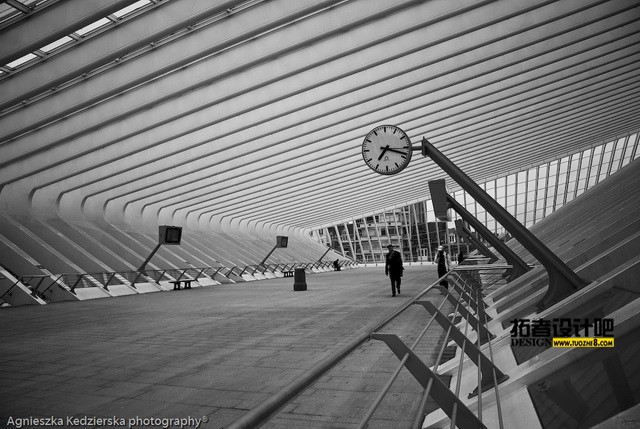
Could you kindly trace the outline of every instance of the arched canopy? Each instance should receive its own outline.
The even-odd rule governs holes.
[[[188,0],[32,1],[4,2],[0,13],[0,210],[87,218],[102,217],[111,222],[169,222],[202,225],[262,225],[268,228],[308,229],[428,197],[427,180],[445,176],[436,166],[416,153],[409,167],[396,176],[378,176],[363,163],[360,146],[366,133],[379,124],[398,124],[417,145],[424,136],[476,181],[505,174],[628,134],[640,126],[639,104],[640,18],[637,1],[443,0],[257,0],[235,1]]]

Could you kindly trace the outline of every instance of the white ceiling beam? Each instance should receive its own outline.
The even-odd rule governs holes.
[[[361,174],[352,169],[348,174],[349,180],[347,188],[344,181],[336,186],[344,188],[346,192],[361,193],[364,189],[371,190],[378,178],[365,169]],[[489,151],[485,151],[480,148],[474,148],[473,153],[469,156],[472,158],[471,162],[478,165],[492,164],[495,159],[495,154]],[[311,200],[319,196],[315,192],[319,189],[324,192],[331,187],[332,183],[324,183],[331,179],[323,180],[309,180],[305,192]],[[249,198],[245,200],[247,205],[253,206],[261,209],[265,206],[268,211],[270,204],[262,204],[261,198],[255,193]],[[210,199],[212,201],[209,205],[215,207],[217,211],[224,211],[228,210],[223,199],[216,199],[216,193],[212,192]],[[592,118],[587,116],[584,122],[588,123],[590,133],[582,136],[583,138],[591,136],[599,130],[598,122]],[[269,195],[273,197],[272,202],[279,207],[287,206],[281,202],[287,195],[282,196],[278,195],[278,188],[274,186]],[[603,119],[613,124],[618,120],[627,119],[617,111],[612,111]],[[305,207],[304,210],[312,213],[306,201],[296,201],[297,206]],[[357,164],[362,164],[359,153],[355,153],[352,159]],[[557,129],[549,138],[560,137],[564,137]],[[566,133],[573,135],[578,134],[580,130],[572,129]],[[539,150],[533,146],[532,156],[538,156]],[[478,158],[477,152],[485,153],[489,154]],[[334,171],[330,165],[326,165],[327,170]],[[399,198],[403,198],[402,192],[397,192]],[[321,197],[322,200],[330,205],[331,202]],[[637,102],[636,105],[631,107],[632,110],[637,108]],[[584,126],[582,122],[578,122],[578,126]],[[196,205],[192,210],[199,210]],[[475,169],[471,174],[476,174]],[[338,206],[344,207],[345,203]],[[523,155],[528,151],[522,151]],[[411,179],[409,176],[404,179]],[[499,153],[501,149],[496,149]],[[361,176],[366,180],[361,180]],[[378,191],[378,186],[374,188]],[[255,198],[255,204],[252,203]],[[326,208],[327,204],[322,206]]]
[[[28,143],[29,137],[25,139],[18,139],[13,146],[21,152],[29,151],[30,144]],[[36,143],[36,141],[38,150],[42,150],[42,142],[51,140],[46,135],[46,130],[45,134],[41,133],[34,135],[32,140]],[[66,121],[64,128],[59,128],[62,130],[67,130],[70,125],[69,121],[73,121],[75,118],[70,118]],[[394,64],[391,64],[390,67],[385,68],[381,67],[379,72],[383,73],[388,72],[389,68],[394,68]],[[113,111],[120,112],[127,112],[125,108],[119,106],[118,108],[114,108]],[[172,111],[175,111],[175,103],[167,104],[167,108]],[[14,159],[14,163],[16,158],[9,153],[4,156],[6,160]],[[105,135],[105,130],[102,128],[98,134],[103,140]],[[150,122],[146,120],[133,121],[137,124],[147,124]],[[87,121],[86,118],[79,117],[77,120],[82,120],[83,125],[92,121]],[[106,112],[106,111],[96,116],[104,120]],[[67,141],[71,137],[67,135],[66,137],[60,137],[59,140]],[[232,86],[235,81],[239,81],[238,76],[234,76],[234,78],[230,83]],[[123,128],[121,123],[115,128],[120,130]],[[79,146],[83,148],[88,148],[86,143]],[[87,141],[97,142],[94,137]],[[154,111],[150,113],[155,116],[156,116],[158,112]],[[438,62],[436,57],[432,63],[437,64]],[[193,121],[194,115],[193,114],[188,117]],[[7,118],[7,120],[12,119],[18,119],[16,118]],[[192,103],[184,103],[190,106]],[[104,146],[104,143],[100,143],[101,146]],[[327,66],[330,67],[334,65],[332,64]],[[133,147],[130,143],[128,146]],[[152,91],[152,93],[156,93],[156,91]],[[131,133],[131,130],[126,132]],[[226,86],[230,85],[225,83]],[[55,162],[52,158],[51,161]],[[252,79],[246,79],[250,81]],[[119,97],[120,100],[123,97]],[[224,109],[226,112],[228,109]]]
[[[228,181],[232,179],[230,179],[220,175],[219,180],[223,181],[223,183]],[[175,182],[176,181],[172,181],[168,182],[165,180],[165,184],[166,182],[170,187],[173,186],[177,186]],[[165,198],[167,197],[166,192],[170,191],[166,189],[159,195],[164,195],[164,199]],[[266,172],[261,172],[257,174],[266,176]],[[515,116],[519,116],[520,112],[516,111],[514,114]],[[133,183],[128,183],[130,184],[126,185],[129,190],[132,184]],[[634,63],[633,57],[628,60]],[[215,187],[219,186],[214,183],[212,186]],[[175,176],[180,177],[180,174],[175,174]],[[271,180],[267,177],[265,177],[265,180]],[[135,177],[135,173],[132,172],[133,177]],[[362,137],[360,136],[359,135],[358,140]],[[307,185],[311,186],[311,182]],[[523,102],[527,102],[525,99]],[[515,139],[514,142],[518,142]],[[215,205],[218,205],[217,201]],[[200,170],[196,168],[196,170],[198,170],[199,171]],[[526,91],[526,87],[524,90]],[[95,180],[99,180],[101,179],[97,179]],[[103,183],[102,181],[99,183]],[[569,101],[571,101],[570,98]],[[180,179],[175,179],[178,180]],[[170,202],[170,197],[169,200]]]
[[[198,31],[210,39],[195,40],[183,29],[156,47],[79,81],[65,82],[57,91],[0,115],[0,210],[27,210],[44,219],[54,212],[69,220],[82,218],[149,225],[162,221],[201,226],[252,225],[314,227],[427,198],[426,179],[446,176],[435,164],[416,155],[410,167],[395,177],[378,176],[365,166],[360,153],[361,138],[374,126],[386,122],[400,125],[417,144],[424,135],[476,182],[549,161],[640,128],[640,79],[636,65],[640,60],[640,27],[635,4],[632,0],[575,2],[509,0],[468,2],[443,0],[394,2],[390,0],[352,0],[305,17],[278,0],[260,4]],[[103,33],[113,43],[134,39],[145,31],[118,26]],[[58,70],[44,60],[42,69],[71,78],[74,67]],[[72,61],[90,59],[73,47],[63,54]],[[26,85],[15,94],[28,93],[25,69],[13,76]],[[105,46],[94,53],[96,61],[109,55]],[[184,7],[187,0],[171,0]]]
[[[467,114],[479,119],[474,119],[474,123],[478,123],[477,127],[483,127],[489,130],[491,122],[491,116],[503,109],[511,116],[517,118],[512,121],[522,121],[523,109],[527,110],[539,109],[539,107],[530,107],[532,103],[542,103],[531,97],[536,94],[540,97],[551,97],[555,100],[565,99],[565,104],[572,104],[576,102],[574,99],[570,99],[564,92],[571,94],[571,91],[564,89],[571,83],[576,88],[572,90],[580,96],[580,91],[586,91],[584,82],[579,80],[575,77],[568,76],[571,80],[564,80],[559,83],[546,83],[542,89],[535,89],[539,84],[541,77],[537,76],[538,82],[533,80],[526,85],[521,79],[512,83],[502,75],[503,79],[499,79],[492,85],[482,80],[473,84],[473,87],[457,89],[458,95],[456,96],[444,93],[442,97],[437,97],[435,93],[429,94],[429,98],[435,102],[430,107],[431,112],[427,120],[422,117],[425,115],[420,116],[421,121],[426,120],[430,123],[433,130],[438,132],[443,127],[439,123],[445,118],[439,119],[432,113],[439,111],[438,104],[435,100],[442,98],[442,100],[439,104],[458,106],[457,110],[462,112],[460,114],[451,108],[447,109],[447,114],[453,127],[456,123],[464,125],[465,119],[461,114],[468,110]],[[158,178],[158,182],[166,182],[158,171],[164,171],[168,174],[179,176],[179,175],[171,171],[173,165],[178,165],[174,168],[179,171],[181,165],[187,163],[194,166],[197,173],[192,174],[188,176],[190,181],[186,186],[193,187],[195,179],[194,175],[201,174],[208,182],[213,173],[207,173],[207,161],[199,154],[190,159],[188,153],[186,152],[180,154],[176,153],[176,158],[172,158],[167,161],[165,165],[156,164],[149,167],[148,173],[141,174],[139,171],[135,170],[133,165],[122,165],[123,173],[126,171],[126,176],[120,175],[117,179],[130,190],[136,188],[130,180],[143,177],[147,177],[149,173],[157,173]],[[496,87],[494,96],[490,98],[490,94],[485,94],[479,106],[483,106],[487,113],[484,114],[487,118],[482,119],[482,112],[476,109],[470,108],[476,102],[471,102],[467,99],[476,93],[478,88],[491,88],[491,86]],[[336,111],[336,120],[325,127],[335,127],[339,122],[343,122],[352,117],[359,118],[361,114],[356,109],[352,113],[345,111]],[[219,175],[223,172],[215,165],[225,160],[219,158],[221,151],[216,151],[216,156],[213,160],[212,172],[215,171],[215,176],[220,177],[221,182],[230,179]],[[98,176],[92,181],[104,189],[111,187],[113,182],[106,176]],[[511,91],[517,91],[518,97],[511,95],[511,103],[515,100],[520,106],[515,105],[503,102],[499,104],[495,104],[497,100],[509,98],[509,92],[500,90],[511,87]],[[169,184],[164,187],[167,188],[172,187],[179,195],[184,195],[180,189],[181,178],[178,177]],[[623,51],[619,55],[625,61],[631,65],[626,67],[632,67],[634,61],[633,58],[627,58],[627,53]],[[162,195],[163,201],[171,198],[166,195],[167,189],[159,188],[154,193]],[[293,142],[294,135],[280,137],[281,141],[286,141]],[[245,137],[247,141],[255,140],[258,136]],[[544,68],[536,72],[545,76],[546,72]],[[497,121],[504,126],[505,120],[504,116]],[[581,79],[593,79],[592,75],[585,75]],[[418,98],[416,106],[419,106],[425,102]],[[91,188],[89,183],[84,183],[88,193]],[[329,151],[333,150],[334,145],[327,145]],[[174,146],[181,147],[183,145],[173,142]],[[465,85],[470,82],[462,77]],[[530,89],[527,85],[533,85],[534,89]],[[601,86],[596,86],[594,90],[599,90]],[[522,98],[521,94],[527,94],[526,98]],[[412,112],[417,109],[404,109]],[[319,127],[318,131],[322,132],[323,127]],[[309,137],[304,137],[310,144]],[[194,136],[188,136],[187,139],[192,139]],[[230,148],[237,147],[233,143]],[[187,158],[179,158],[183,154]],[[596,57],[598,52],[593,52]],[[464,127],[466,131],[470,127]],[[520,78],[517,74],[513,76]],[[604,65],[608,65],[607,60]],[[391,104],[396,104],[396,102],[391,102]],[[126,179],[127,175],[131,179]],[[115,170],[109,170],[113,173]],[[212,187],[218,185],[212,184]],[[129,191],[130,194],[135,191]],[[195,160],[196,157],[201,159]],[[147,179],[143,180],[148,183]],[[148,162],[150,158],[146,158]],[[239,175],[243,175],[242,171]]]

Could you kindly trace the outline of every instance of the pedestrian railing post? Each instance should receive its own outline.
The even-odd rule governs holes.
[[[425,388],[430,387],[431,396],[438,405],[449,417],[453,421],[455,420],[458,428],[467,429],[487,428],[469,409],[461,400],[452,393],[449,389],[429,367],[395,334],[383,333],[372,333],[371,338],[385,342],[399,359],[404,360],[405,356],[409,355],[404,365],[418,382]]]
[[[454,307],[457,307],[459,314],[469,323],[472,328],[477,331],[482,345],[496,336],[491,334],[484,324],[479,322],[480,321],[459,302],[447,289],[439,285],[436,287]],[[422,301],[417,301],[416,304],[421,304]]]
[[[479,350],[477,346],[466,337],[453,323],[453,322],[442,313],[429,301],[417,301],[416,304],[422,305],[429,313],[435,317],[438,324],[445,329],[451,329],[451,337],[456,343],[475,364],[482,371],[482,384],[479,388],[483,391],[493,386],[494,382],[493,371],[495,371],[497,378],[497,382],[500,383],[508,379],[508,376],[503,373],[498,367]],[[479,389],[477,388],[470,395],[470,397],[475,396]]]

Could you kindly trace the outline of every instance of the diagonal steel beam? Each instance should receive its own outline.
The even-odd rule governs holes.
[[[462,219],[458,219],[454,221],[458,234],[469,239],[478,249],[481,253],[489,258],[489,264],[497,261],[498,259],[492,251],[486,246],[467,228]]]
[[[543,310],[569,296],[578,290],[586,286],[587,282],[579,276],[570,268],[554,253],[505,209],[494,200],[468,176],[430,143],[427,139],[423,137],[421,150],[424,157],[428,156],[453,179],[489,213],[509,231],[546,269],[549,277],[549,286],[544,296],[536,305],[538,313]]]

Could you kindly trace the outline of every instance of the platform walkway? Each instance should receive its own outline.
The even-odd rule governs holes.
[[[235,420],[359,334],[368,326],[382,319],[435,281],[437,277],[434,266],[407,266],[401,295],[393,298],[382,266],[307,275],[308,291],[294,292],[292,278],[279,278],[257,282],[221,285],[162,293],[4,309],[0,310],[0,425],[7,428],[8,419],[44,417],[86,417],[149,418],[206,418],[207,422],[199,427],[221,427]],[[370,341],[326,375],[269,421],[265,427],[354,427],[397,364],[397,358],[380,341]],[[401,375],[406,381],[400,383],[373,418],[369,427],[407,427],[413,415],[409,407],[415,406],[422,388],[407,372]],[[427,315],[417,305],[385,329],[403,332],[410,338],[412,330],[423,328]],[[426,341],[425,354],[434,353],[440,334],[435,330]]]

